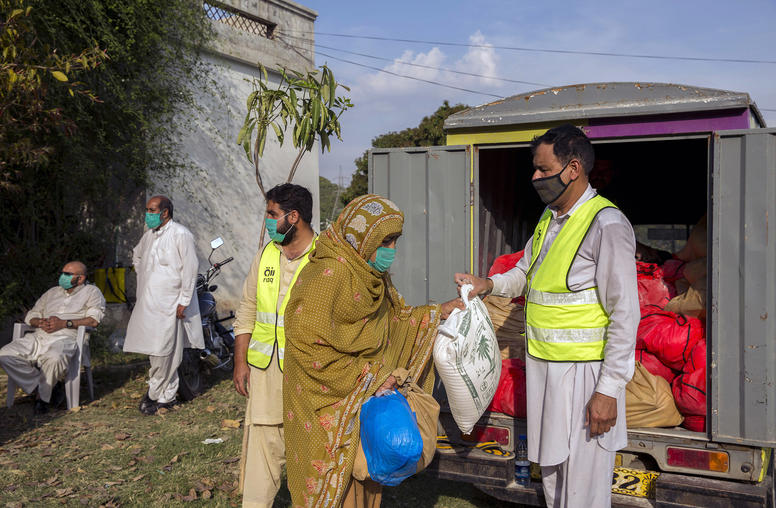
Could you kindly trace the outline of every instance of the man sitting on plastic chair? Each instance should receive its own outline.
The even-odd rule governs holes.
[[[35,413],[47,412],[50,402],[56,406],[61,403],[62,399],[52,401],[52,391],[57,382],[63,379],[78,351],[76,339],[78,326],[96,327],[103,316],[106,302],[98,287],[86,283],[86,266],[78,261],[71,261],[64,266],[59,277],[59,284],[44,293],[25,317],[25,323],[34,328],[33,332],[15,339],[0,350],[0,365],[6,372],[11,380],[29,394],[37,391]]]

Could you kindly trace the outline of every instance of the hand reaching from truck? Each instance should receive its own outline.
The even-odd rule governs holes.
[[[468,296],[472,298],[476,296],[485,295],[489,294],[493,287],[493,282],[488,278],[480,278],[467,273],[455,273],[454,280],[458,286],[458,290],[460,295],[460,288],[467,284],[473,285],[473,289]]]

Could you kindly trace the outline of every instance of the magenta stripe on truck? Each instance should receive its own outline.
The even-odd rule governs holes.
[[[636,116],[617,118],[589,119],[589,125],[582,128],[590,138],[604,138],[671,134],[715,131],[737,129],[745,129],[750,127],[748,108],[740,109],[658,115]]]

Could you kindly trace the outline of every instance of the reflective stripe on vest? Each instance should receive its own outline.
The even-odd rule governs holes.
[[[607,208],[616,208],[611,202],[600,196],[595,196],[580,206],[567,220],[554,240],[541,264],[537,268],[534,263],[541,251],[552,216],[550,209],[546,210],[535,229],[532,246],[533,259],[528,271],[528,288],[525,307],[526,323],[526,334],[528,353],[535,357],[551,361],[596,361],[603,360],[609,317],[600,300],[596,287],[578,291],[571,291],[568,286],[568,277],[571,267],[592,223],[599,212]]]
[[[276,322],[278,326],[283,327],[284,325],[284,316],[276,314],[275,312],[271,313],[265,312],[261,312],[257,311],[255,321],[261,323],[270,325],[275,326]]]
[[[284,329],[284,313],[292,289],[301,271],[309,262],[309,253],[315,248],[316,236],[310,250],[304,254],[294,274],[279,311],[277,309],[277,302],[280,290],[280,262],[281,250],[273,241],[264,248],[260,261],[256,298],[257,306],[255,322],[247,354],[248,363],[260,369],[266,369],[271,362],[274,350],[277,344],[279,366],[282,372],[284,365],[285,336]]]

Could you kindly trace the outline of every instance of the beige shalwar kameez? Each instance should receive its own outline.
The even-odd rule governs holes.
[[[268,367],[263,370],[250,365],[249,394],[246,409],[240,475],[240,486],[243,493],[243,506],[251,508],[270,508],[281,485],[281,475],[282,467],[285,463],[285,445],[283,429],[283,398],[282,394],[283,374],[280,369],[277,345]],[[257,305],[256,301],[258,277],[262,251],[259,251],[255,257],[248,275],[244,283],[242,296],[234,324],[234,334],[238,335],[253,332]],[[277,310],[279,312],[294,275],[303,258],[308,255],[312,247],[312,242],[305,250],[304,254],[290,261],[281,250],[280,263],[280,281]]]

